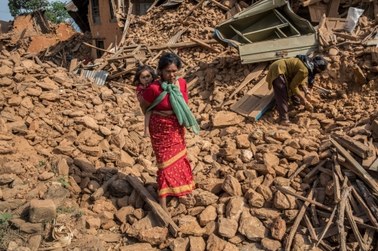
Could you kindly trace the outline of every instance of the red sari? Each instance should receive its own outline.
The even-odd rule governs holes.
[[[194,188],[194,184],[192,172],[189,162],[187,158],[187,153],[185,139],[185,130],[183,126],[179,125],[178,121],[175,115],[170,115],[166,116],[152,113],[149,124],[150,135],[152,146],[156,156],[157,163],[159,170],[157,174],[158,192],[159,197],[175,196],[178,197],[191,193]],[[158,97],[162,90],[158,81],[156,81],[146,88],[143,93],[143,97],[147,102],[151,103]],[[169,102],[169,95],[168,93],[161,103],[154,108],[155,111],[171,111],[172,108]],[[184,79],[179,79],[180,89],[183,94],[185,100],[188,102],[186,83]]]

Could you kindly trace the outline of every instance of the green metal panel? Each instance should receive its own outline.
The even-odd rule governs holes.
[[[275,60],[280,58],[289,57],[294,57],[299,54],[306,54],[311,51],[316,49],[318,45],[317,42],[316,36],[317,35],[313,34],[296,37],[286,38],[272,40],[249,44],[244,44],[239,46],[239,52],[241,60],[243,64],[254,63],[258,62]]]
[[[294,56],[301,53],[307,53],[317,47],[316,43],[316,31],[309,21],[298,16],[292,11],[286,0],[262,0],[253,5],[224,22],[219,25],[215,28],[215,37],[219,42],[233,46],[239,49],[240,56],[243,63],[248,63],[268,61],[284,57]]]

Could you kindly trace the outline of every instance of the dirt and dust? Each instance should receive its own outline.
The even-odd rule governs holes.
[[[236,51],[215,44],[218,53],[199,47],[177,49],[177,53],[185,63],[183,74],[188,80],[197,79],[190,89],[190,105],[202,129],[200,135],[187,134],[187,146],[196,184],[191,202],[173,198],[167,203],[170,217],[180,230],[178,236],[173,237],[170,228],[159,221],[151,207],[127,179],[128,174],[136,176],[147,192],[156,199],[156,165],[149,139],[143,136],[143,119],[129,74],[118,81],[117,89],[107,86],[98,86],[54,63],[26,52],[25,47],[0,51],[0,225],[1,249],[8,250],[256,250],[337,250],[344,245],[350,250],[358,250],[361,244],[368,250],[374,250],[377,239],[376,191],[373,183],[377,181],[374,171],[369,170],[369,176],[355,169],[361,165],[366,170],[377,167],[378,131],[378,79],[372,70],[377,63],[375,50],[361,43],[350,43],[339,36],[339,41],[320,52],[330,60],[330,69],[316,79],[316,86],[329,89],[330,93],[315,88],[312,93],[319,101],[316,105],[316,112],[311,113],[300,106],[289,113],[293,122],[289,127],[276,125],[277,111],[270,111],[257,123],[228,110],[229,106],[250,90],[265,73],[237,93],[232,99],[227,99],[255,65],[241,65]],[[181,36],[184,42],[192,36],[202,40],[209,39],[214,25],[226,17],[222,10],[210,4],[193,12],[183,24],[178,22],[195,4],[187,1],[177,9],[163,11],[158,7],[146,16],[136,18],[130,27],[127,44],[145,43],[152,46],[165,43],[185,25],[189,29]],[[361,41],[374,31],[376,23],[365,16],[355,36]],[[343,150],[334,143],[334,138],[350,151],[350,155],[339,153]],[[354,68],[363,76],[364,82],[348,73]],[[161,24],[161,18],[169,21],[167,27]],[[8,34],[3,41],[10,43]],[[338,224],[327,225],[336,219]],[[103,186],[111,179],[109,186]],[[345,237],[338,237],[341,232]]]

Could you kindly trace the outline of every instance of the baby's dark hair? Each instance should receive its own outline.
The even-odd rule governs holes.
[[[139,79],[142,72],[146,71],[150,72],[151,75],[153,80],[155,80],[159,77],[158,76],[155,72],[155,70],[151,67],[147,65],[142,65],[138,66],[138,67],[134,77],[133,84],[137,85],[138,83],[139,85]]]

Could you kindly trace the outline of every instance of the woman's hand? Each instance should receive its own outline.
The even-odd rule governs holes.
[[[314,108],[312,104],[308,101],[306,99],[305,104],[306,111],[307,110],[309,111],[312,112]]]

